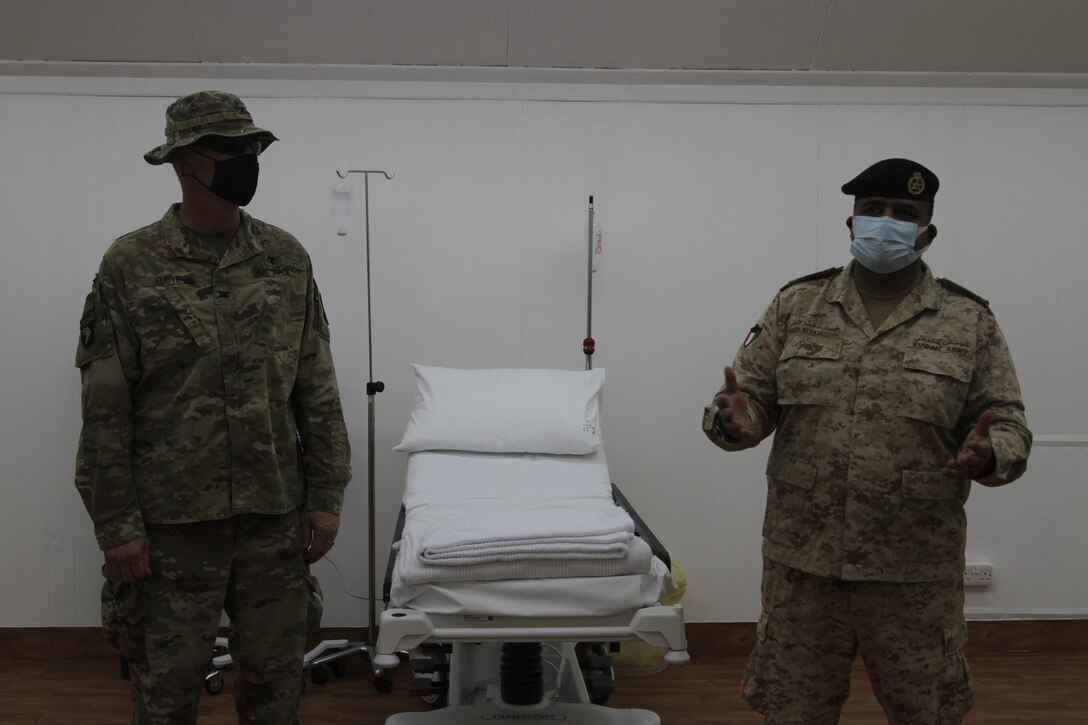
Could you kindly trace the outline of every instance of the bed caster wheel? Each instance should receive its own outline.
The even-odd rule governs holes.
[[[586,683],[588,692],[591,703],[595,705],[604,705],[613,693],[615,689],[615,684],[611,674],[604,676],[587,678]]]
[[[316,685],[323,685],[328,682],[329,676],[328,671],[322,666],[311,668],[310,675],[311,682]]]
[[[340,660],[334,660],[331,664],[331,669],[333,674],[336,678],[340,678],[344,676],[347,668],[346,663]]]
[[[604,645],[597,643],[579,645],[582,649],[580,662],[583,672],[584,680],[591,703],[595,705],[604,705],[608,700],[615,690],[614,672],[610,656]]]
[[[408,690],[410,695],[419,697],[424,703],[433,708],[444,708],[448,702],[449,683],[448,678],[449,667],[445,651],[441,645],[433,644],[425,644],[420,647],[419,651],[422,657],[413,657],[410,662],[412,670],[417,676],[408,683]]]
[[[377,692],[384,693],[391,692],[394,688],[393,681],[388,676],[383,673],[379,673],[374,675],[374,686]]]
[[[222,675],[220,674],[210,679],[206,679],[204,685],[206,693],[213,696],[222,693],[225,685],[225,681]]]
[[[127,659],[123,655],[120,659],[120,673],[123,679],[127,680],[131,680],[131,672],[129,663]]]

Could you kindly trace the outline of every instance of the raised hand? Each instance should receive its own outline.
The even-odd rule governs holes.
[[[738,440],[750,440],[753,436],[752,422],[748,410],[747,399],[739,388],[735,373],[731,367],[726,366],[724,370],[725,380],[723,388],[714,398],[714,403],[718,408],[717,417],[728,436]]]
[[[983,472],[988,472],[992,467],[994,456],[989,432],[992,418],[992,410],[986,410],[980,416],[976,425],[968,435],[956,458],[950,460],[940,469],[940,473],[949,478],[961,480],[968,480],[980,478]]]

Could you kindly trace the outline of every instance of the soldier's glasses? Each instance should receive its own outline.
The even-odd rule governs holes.
[[[232,156],[237,156],[252,150],[255,155],[259,155],[261,151],[261,141],[251,137],[237,137],[207,136],[200,139],[195,145]]]

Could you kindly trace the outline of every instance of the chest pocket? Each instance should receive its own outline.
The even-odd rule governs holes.
[[[185,328],[201,350],[208,352],[216,346],[216,341],[213,337],[208,326],[201,318],[197,311],[187,298],[175,286],[164,289],[164,295],[180,319]]]
[[[219,344],[214,325],[214,310],[209,296],[196,286],[187,283],[165,287],[148,285],[130,287],[129,314],[131,326],[139,341],[141,360],[149,363],[157,359],[178,361],[180,356],[208,353]]]
[[[956,354],[932,350],[908,350],[904,355],[900,372],[899,411],[902,416],[937,425],[947,429],[954,429],[965,403],[972,374],[972,364],[970,359]]]
[[[815,405],[830,406],[843,404],[845,392],[842,357],[842,341],[836,338],[796,335],[787,339],[780,356],[777,371],[777,392],[779,405]]]
[[[236,287],[237,302],[234,319],[240,340],[246,340],[271,353],[275,358],[288,365],[295,365],[300,344],[305,314],[304,280],[291,277],[279,277],[255,280]],[[302,291],[296,291],[293,286],[302,287]]]

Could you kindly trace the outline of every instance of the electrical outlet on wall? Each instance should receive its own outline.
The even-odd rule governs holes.
[[[993,585],[993,565],[988,563],[974,563],[968,562],[965,567],[964,576],[964,586],[969,587],[987,587]]]

